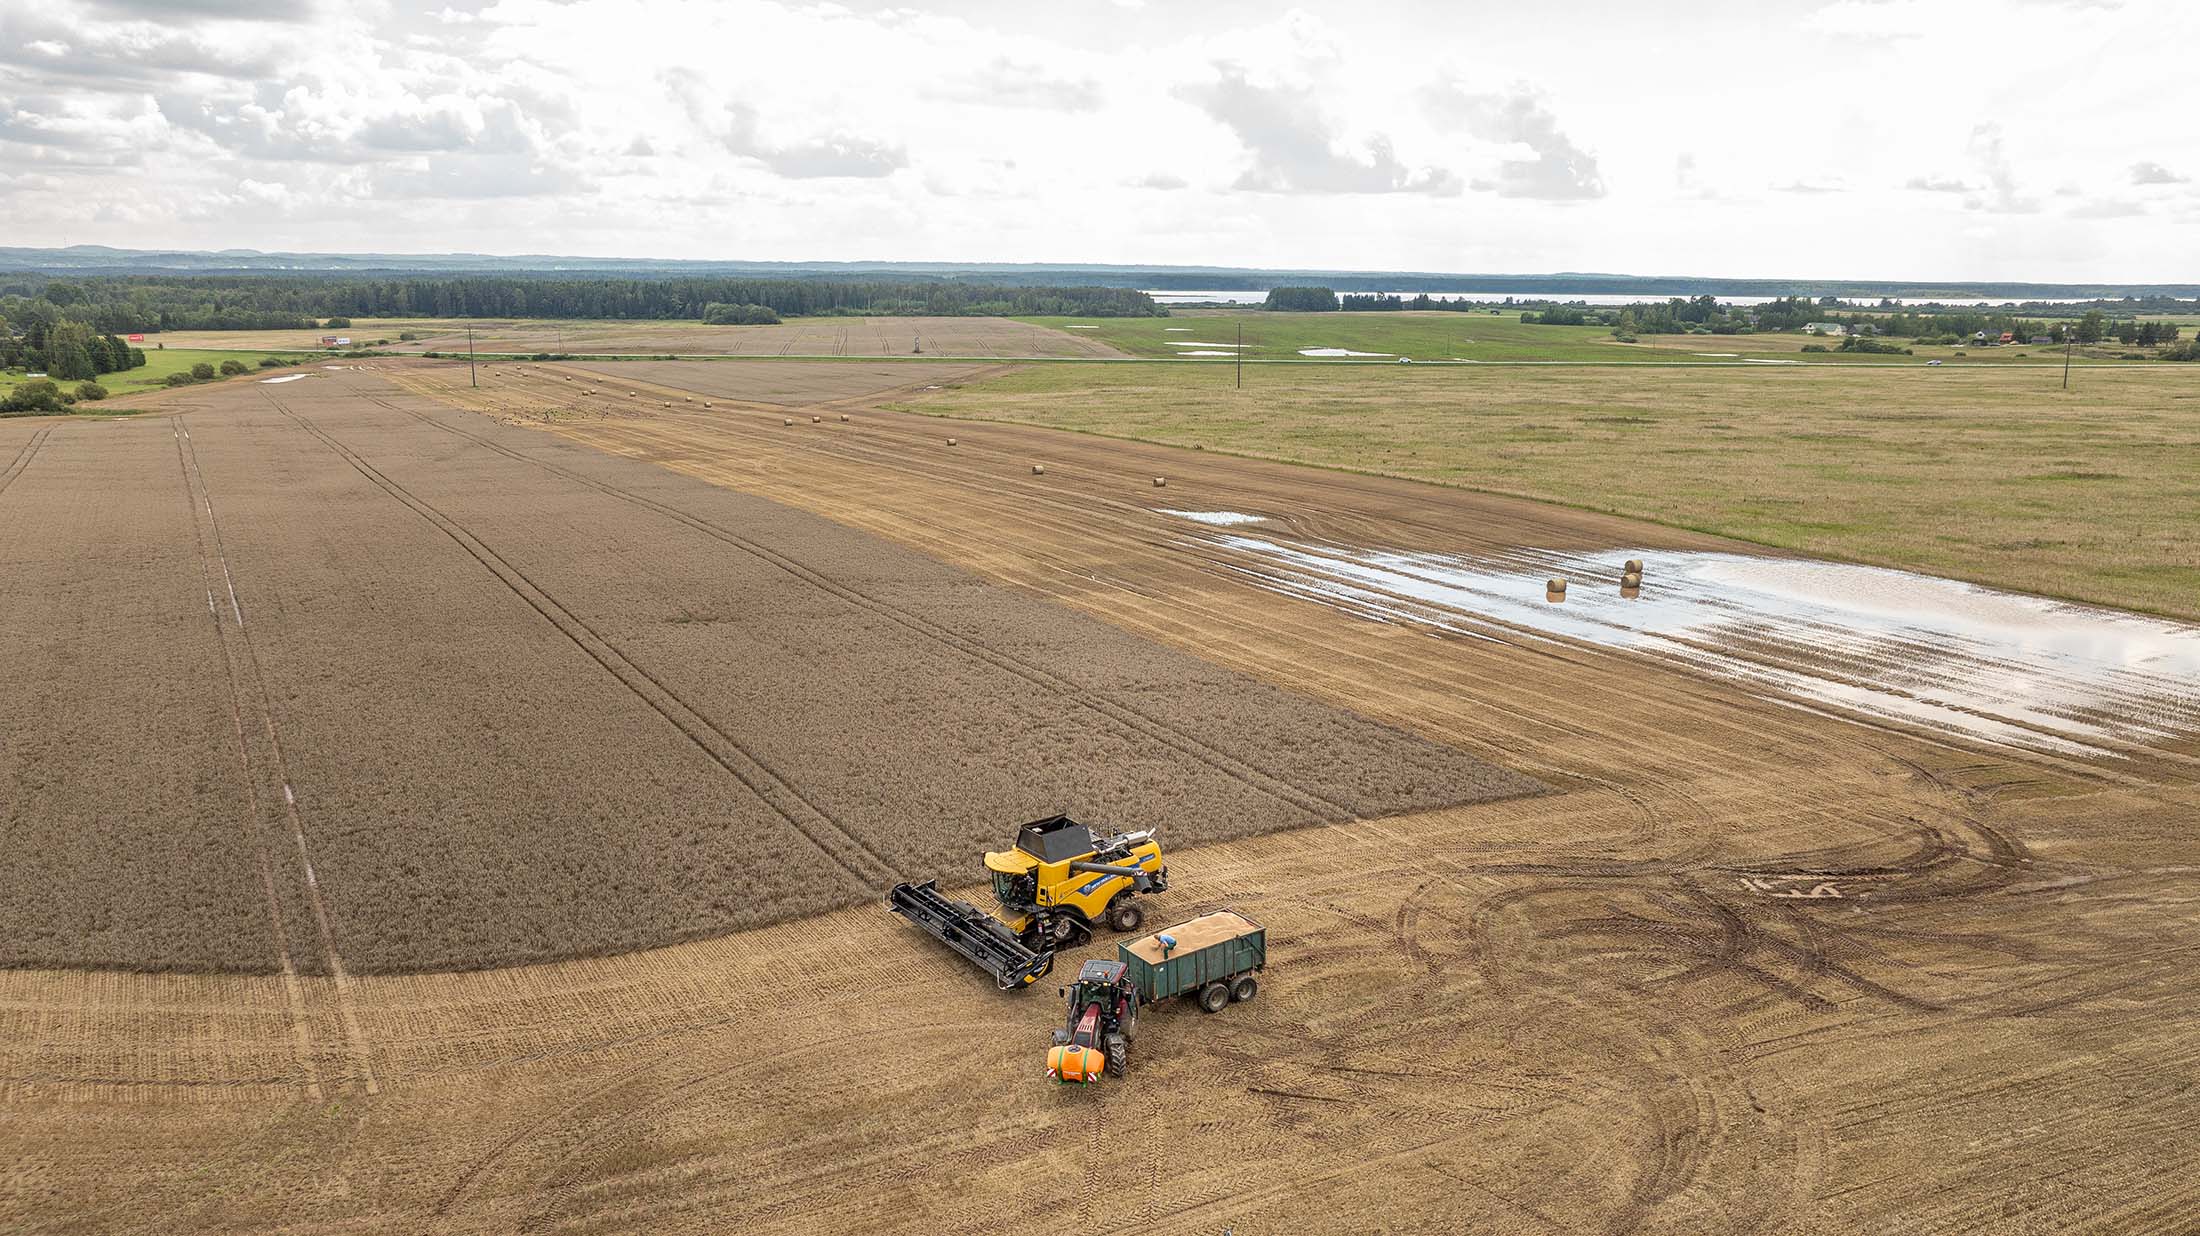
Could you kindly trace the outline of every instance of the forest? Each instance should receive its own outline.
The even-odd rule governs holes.
[[[265,276],[131,276],[54,279],[21,276],[0,282],[0,315],[15,319],[66,316],[108,333],[151,333],[166,330],[230,330],[310,329],[330,317],[379,317],[703,320],[713,305],[759,307],[779,315],[1141,317],[1161,314],[1151,297],[1136,290],[1092,287],[1019,287],[911,281],[736,278],[571,278],[493,275],[441,277]]]

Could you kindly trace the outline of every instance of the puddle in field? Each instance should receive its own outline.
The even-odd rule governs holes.
[[[1796,360],[1782,359],[1754,358],[1744,358],[1744,363],[1774,365],[1793,365],[1802,363]]]
[[[1739,354],[1730,352],[1695,352],[1691,354],[1700,357],[1723,358],[1734,358],[1739,356]]]
[[[1189,347],[1230,349],[1244,346],[1236,344],[1185,340],[1187,341],[1166,341],[1169,345],[1182,348]]]
[[[1268,589],[1375,620],[1416,624],[1483,639],[1562,638],[1639,653],[1746,684],[1767,698],[1802,708],[1831,707],[2008,746],[2069,754],[2098,755],[2200,730],[2200,626],[2032,597],[1903,571],[1816,561],[1673,551],[1615,550],[1589,554],[1525,549],[1491,559],[1282,541],[1219,532],[1210,539],[1253,560],[1240,569]],[[1622,596],[1621,565],[1632,557],[1646,562],[1643,585]],[[1570,581],[1563,601],[1546,600],[1545,583],[1554,576]]]
[[[280,384],[299,380],[310,375],[300,374],[292,374],[276,377],[261,379],[261,384]]]
[[[1161,514],[1214,526],[1233,526],[1265,522],[1265,517],[1230,511],[1192,511],[1161,509]]]
[[[1080,324],[1065,325],[1064,329],[1093,330],[1099,329],[1098,325]]]
[[[1326,347],[1300,348],[1298,354],[1311,357],[1389,357],[1395,354],[1357,351],[1341,348]]]
[[[1233,351],[1199,350],[1192,350],[1173,354],[1177,357],[1233,357],[1239,354]]]

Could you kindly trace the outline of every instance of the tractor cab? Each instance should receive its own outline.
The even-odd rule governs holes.
[[[1131,999],[1130,988],[1125,982],[1126,964],[1118,961],[1096,959],[1084,962],[1068,995],[1068,1003],[1073,1013],[1097,1004],[1119,1016],[1126,1001]]]

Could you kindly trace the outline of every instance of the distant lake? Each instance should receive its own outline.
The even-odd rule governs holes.
[[[1615,307],[1648,302],[1661,302],[1674,296],[1688,297],[1692,294],[1672,292],[1647,292],[1631,294],[1586,294],[1563,291],[1527,292],[1518,291],[1502,292],[1465,290],[1426,292],[1431,298],[1488,302],[1550,300],[1596,307]],[[1146,290],[1146,294],[1162,305],[1213,302],[1238,305],[1265,303],[1266,290]],[[1890,298],[1900,305],[1937,304],[1952,307],[1986,307],[2023,303],[2018,301],[1977,299],[1902,298]],[[1758,295],[1730,295],[1713,293],[1721,303],[1746,306],[1766,304],[1780,298]],[[2090,298],[2035,298],[2026,298],[2037,303],[2081,304]],[[1854,307],[1877,307],[1880,297],[1867,297],[1847,302]],[[1409,298],[1423,294],[1416,292],[1396,292],[1391,294]],[[1339,292],[1342,296],[1370,294]]]

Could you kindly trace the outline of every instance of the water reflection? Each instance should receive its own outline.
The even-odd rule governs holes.
[[[1640,653],[1741,682],[1786,702],[1822,704],[2018,747],[2083,755],[2200,731],[2200,626],[2051,601],[1908,572],[1843,564],[1731,554],[1619,549],[1588,554],[1524,549],[1490,559],[1213,533],[1208,541],[1244,556],[1243,571],[1269,589],[1374,619],[1410,622],[1485,639],[1560,637]],[[1644,558],[1647,571],[1632,587],[1622,583],[1627,558]],[[1571,594],[1546,586],[1553,576],[1570,580]]]

